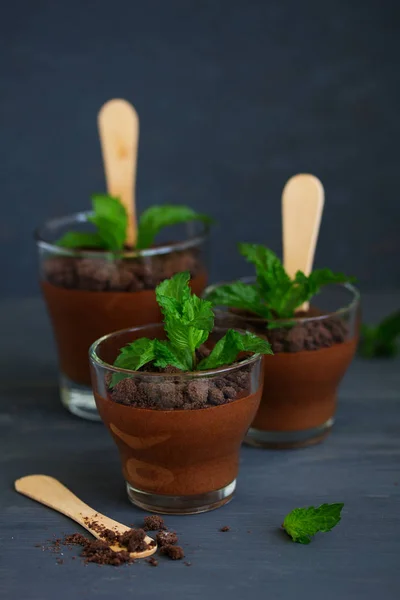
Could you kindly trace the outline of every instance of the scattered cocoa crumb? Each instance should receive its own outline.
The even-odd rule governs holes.
[[[146,516],[144,519],[144,523],[143,530],[146,531],[164,531],[168,528],[165,525],[164,519],[160,516],[156,515],[149,515],[151,516]]]
[[[179,560],[183,558],[184,558],[184,552],[182,547],[174,545],[165,545],[167,546],[162,546],[160,549],[160,553],[163,554],[167,555],[170,559],[175,560]]]
[[[156,539],[157,543],[160,548],[167,545],[174,545],[178,543],[178,537],[175,532],[166,532],[164,531],[157,534]]]
[[[192,563],[189,561],[184,561],[184,565],[187,566],[192,566]]]
[[[61,558],[57,558],[56,560],[57,564],[58,564],[62,565],[64,562],[65,561]]]
[[[230,531],[231,528],[228,526],[224,526],[220,528],[219,531],[222,532],[226,532]]]
[[[154,567],[158,566],[158,560],[153,557],[149,557],[151,558],[146,559],[149,564]]]
[[[146,534],[143,529],[132,529],[117,537],[119,543],[123,546],[127,548],[129,552],[140,552],[145,550],[149,547],[145,540]]]

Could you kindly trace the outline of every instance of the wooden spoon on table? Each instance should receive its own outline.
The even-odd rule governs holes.
[[[289,179],[284,188],[282,196],[283,247],[283,260],[285,269],[292,279],[299,269],[307,275],[311,274],[324,204],[324,189],[319,179],[311,174],[298,174]],[[309,304],[305,303],[296,310],[301,311],[308,310]]]
[[[78,523],[92,534],[96,538],[102,540],[101,532],[94,530],[90,523],[96,522],[96,524],[121,534],[132,529],[99,513],[83,502],[55,478],[44,475],[30,475],[21,478],[15,481],[15,487],[16,491],[61,513],[67,516]],[[131,558],[145,558],[155,553],[157,549],[157,545],[152,538],[146,535],[145,540],[146,544],[154,543],[154,546],[146,550],[139,552],[130,552]],[[125,549],[121,545],[110,545],[110,548],[117,552]]]
[[[108,194],[119,198],[125,207],[128,216],[127,235],[127,246],[134,247],[137,235],[135,192],[139,130],[139,119],[136,111],[132,105],[123,99],[112,99],[102,106],[98,114],[98,123]]]

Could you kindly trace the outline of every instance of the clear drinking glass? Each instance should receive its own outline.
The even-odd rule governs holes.
[[[204,249],[208,228],[203,223],[193,222],[169,228],[165,232],[160,244],[148,249],[113,253],[95,250],[78,250],[59,247],[56,242],[68,231],[89,231],[93,227],[88,221],[89,211],[60,218],[50,220],[37,230],[36,239],[39,255],[41,287],[53,328],[58,351],[60,370],[60,392],[63,405],[71,412],[81,417],[99,420],[91,388],[88,354],[89,347],[95,340],[109,332],[128,327],[161,321],[161,314],[155,298],[155,288],[162,280],[187,269],[192,275],[191,286],[196,295],[200,295],[208,282]]]
[[[336,284],[327,286],[311,300],[311,307],[308,314],[291,319],[291,324],[285,326],[268,329],[266,320],[232,309],[220,307],[215,311],[227,327],[238,327],[249,330],[267,338],[271,344],[274,355],[264,355],[264,382],[262,398],[259,409],[246,437],[246,442],[254,446],[268,448],[292,448],[317,443],[326,437],[334,424],[338,386],[354,356],[358,342],[360,315],[360,296],[356,288],[349,284]],[[204,294],[206,298],[210,292],[222,283],[207,288]],[[243,278],[246,283],[254,283],[254,278]]]
[[[121,347],[139,337],[165,339],[163,325],[150,325],[109,334],[93,344],[90,350],[93,389],[99,413],[118,447],[129,499],[135,504],[148,511],[176,514],[198,513],[214,509],[226,503],[232,498],[236,485],[240,447],[247,430],[255,415],[260,401],[262,388],[262,358],[260,354],[245,358],[235,365],[207,371],[162,373],[150,372],[134,372],[114,367],[113,363]],[[213,344],[227,331],[216,327],[209,343]],[[110,388],[115,376],[127,376],[117,386]]]

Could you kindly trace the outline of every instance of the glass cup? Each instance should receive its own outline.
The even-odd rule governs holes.
[[[267,338],[271,344],[274,355],[264,355],[264,382],[262,398],[259,409],[246,437],[246,442],[251,445],[264,448],[293,448],[318,443],[328,435],[334,423],[338,386],[354,356],[358,341],[360,317],[360,299],[358,290],[350,284],[336,284],[327,286],[311,300],[311,307],[308,313],[298,315],[289,326],[276,327],[276,320],[272,329],[267,329],[267,322],[263,319],[230,308],[218,308],[216,312],[221,320],[223,314],[225,326],[247,329]],[[205,299],[210,292],[221,284],[207,288],[204,295]],[[254,283],[255,278],[243,278],[245,283]]]
[[[94,420],[99,419],[91,388],[88,349],[95,340],[111,331],[150,323],[161,322],[161,314],[155,298],[155,287],[163,280],[179,272],[187,270],[191,273],[191,288],[199,296],[206,286],[207,276],[204,248],[209,228],[200,222],[191,222],[168,229],[169,239],[174,239],[175,243],[168,243],[164,237],[159,245],[148,249],[114,253],[95,250],[79,250],[60,247],[56,242],[68,231],[88,231],[92,227],[88,221],[89,211],[60,218],[50,220],[37,230],[36,239],[39,255],[41,287],[53,327],[58,353],[60,369],[60,394],[63,405],[75,415]]]
[[[262,356],[258,354],[243,359],[234,365],[208,371],[186,372],[136,372],[114,367],[113,363],[121,347],[139,337],[166,339],[162,325],[149,325],[110,334],[95,342],[90,350],[93,389],[99,413],[118,447],[129,499],[136,505],[148,511],[175,514],[190,514],[208,511],[219,507],[228,502],[234,494],[238,470],[240,446],[259,405],[262,389]],[[211,345],[226,333],[225,329],[216,328],[209,340]],[[127,377],[111,388],[112,379],[121,375]]]

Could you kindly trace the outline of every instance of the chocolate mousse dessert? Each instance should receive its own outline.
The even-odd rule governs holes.
[[[190,273],[184,271],[156,286],[156,299],[163,314],[164,324],[148,326],[117,332],[99,339],[90,349],[93,388],[99,413],[118,446],[129,497],[138,506],[154,512],[183,514],[201,512],[217,508],[231,499],[235,489],[241,443],[256,413],[261,397],[262,373],[262,354],[271,353],[270,343],[250,332],[222,329],[215,326],[211,303],[196,296],[189,288]]]
[[[225,324],[248,329],[269,340],[274,355],[264,357],[264,386],[261,404],[246,438],[247,442],[258,447],[287,448],[306,445],[318,442],[328,434],[334,422],[338,386],[356,351],[359,325],[359,294],[345,275],[332,273],[329,269],[314,270],[308,278],[299,270],[293,280],[288,276],[280,260],[271,250],[260,245],[240,244],[240,252],[256,268],[256,278],[241,280],[228,284],[209,286],[204,296],[217,307],[224,307]]]
[[[186,207],[175,205],[154,206],[145,211],[139,220],[134,248],[127,245],[127,211],[119,199],[105,195],[92,195],[93,211],[50,221],[37,232],[37,242],[40,256],[41,286],[53,327],[57,345],[60,367],[61,396],[64,404],[72,413],[88,418],[99,419],[90,387],[90,374],[87,354],[90,346],[96,339],[112,331],[161,321],[161,313],[155,298],[155,287],[166,278],[184,270],[190,272],[192,288],[198,295],[205,289],[207,278],[203,250],[210,219]],[[170,231],[162,238],[165,227],[174,226],[173,239]]]

